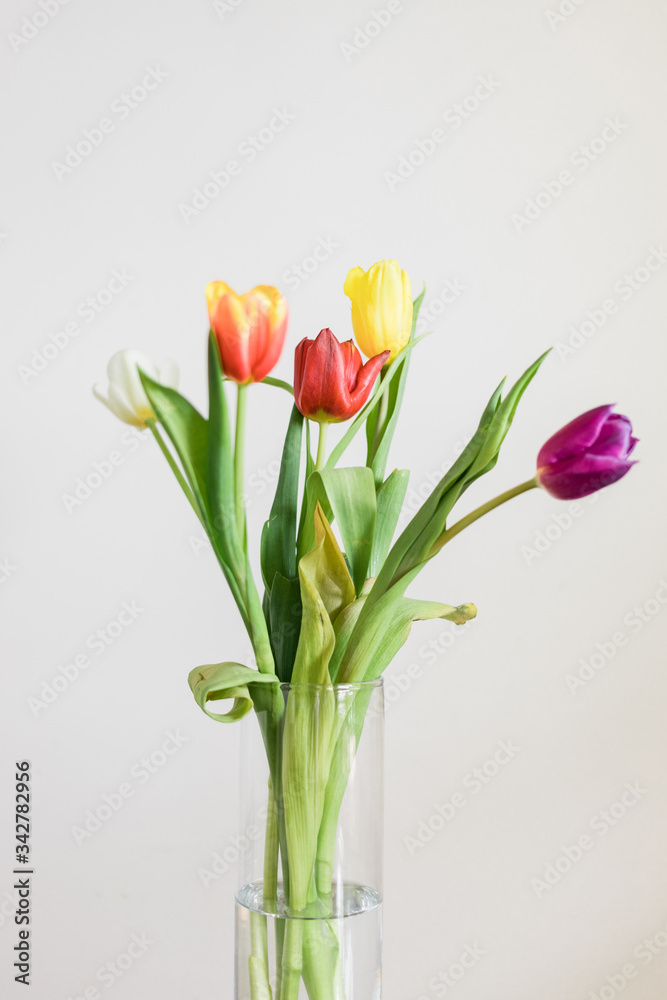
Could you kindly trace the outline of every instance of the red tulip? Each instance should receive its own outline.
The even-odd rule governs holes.
[[[306,338],[296,347],[294,388],[296,405],[304,416],[321,423],[338,422],[346,420],[355,415],[367,400],[377,377],[390,353],[386,351],[372,358],[364,366],[360,355],[352,340],[340,344],[329,328],[320,331],[315,341]]]
[[[279,359],[286,335],[288,316],[287,302],[278,290],[271,286],[258,286],[239,296],[225,282],[211,282],[206,289],[210,325],[216,339],[225,376],[240,384],[262,381],[271,371]]]

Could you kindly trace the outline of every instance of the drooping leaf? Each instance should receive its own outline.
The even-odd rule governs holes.
[[[374,680],[378,678],[408,638],[413,621],[441,618],[460,625],[476,616],[476,607],[471,604],[464,604],[457,607],[436,602],[421,601],[403,597],[398,587],[396,592],[389,591],[374,605],[363,624],[360,618],[347,647],[345,656],[338,672],[338,683],[349,683]]]
[[[262,673],[236,662],[225,662],[197,667],[189,673],[188,682],[191,690],[200,708],[212,719],[222,722],[234,722],[242,718],[251,711],[255,702],[261,701],[262,689],[269,685],[275,685],[274,692],[279,691],[277,678],[274,674]],[[208,702],[233,699],[233,705],[227,713],[220,714],[211,712],[207,706]]]

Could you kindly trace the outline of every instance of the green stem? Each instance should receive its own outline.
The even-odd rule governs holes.
[[[266,915],[258,912],[251,912],[250,917],[251,941],[251,954],[249,960],[249,971],[250,987],[252,1000],[270,1000],[271,994],[269,975],[267,924]]]
[[[263,881],[263,911],[277,913],[278,870],[279,848],[277,810],[273,788],[273,783],[270,778],[269,786],[264,858]]]
[[[234,464],[234,489],[235,511],[238,535],[244,551],[246,550],[246,525],[244,495],[244,459],[247,392],[248,385],[238,384],[237,389],[237,403],[235,437]]]
[[[315,467],[315,471],[322,469],[324,466],[326,454],[326,443],[329,424],[326,422],[321,422],[319,425],[319,434],[318,447]]]
[[[533,478],[499,495],[473,511],[457,522],[440,536],[429,553],[428,558],[467,527],[492,510],[519,495],[529,490],[539,486],[537,478]]]
[[[382,438],[386,421],[389,403],[389,395],[386,391],[380,399],[377,408],[376,420],[371,445],[369,449],[367,465],[371,466],[376,454]],[[380,384],[384,380],[386,373],[386,367],[382,369],[380,376]]]
[[[303,931],[305,920],[287,917],[285,921],[285,932],[283,946],[282,969],[282,979],[281,1000],[298,1000],[302,969],[303,957]]]
[[[203,527],[205,525],[200,511],[197,505],[192,492],[166,443],[162,437],[156,423],[155,419],[149,418],[146,422],[147,427],[150,429],[156,441],[168,463],[189,503],[196,514]]]

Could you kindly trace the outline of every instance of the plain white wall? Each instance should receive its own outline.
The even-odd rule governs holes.
[[[559,345],[525,398],[497,469],[473,488],[465,502],[474,505],[530,475],[538,447],[560,425],[592,406],[615,401],[635,422],[641,462],[623,482],[573,512],[542,494],[525,495],[459,539],[421,575],[416,595],[479,605],[479,619],[460,633],[441,622],[418,626],[387,674],[386,1000],[610,999],[655,1000],[667,976],[665,721],[664,393],[666,276],[665,9],[654,0],[558,0],[393,0],[389,24],[364,29],[388,3],[228,2],[7,0],[0,11],[4,104],[0,252],[4,282],[1,393],[4,408],[2,517],[3,725],[0,974],[3,996],[23,995],[12,980],[11,803],[14,758],[30,757],[34,768],[34,998],[77,998],[137,934],[153,943],[122,977],[96,984],[114,999],[211,1000],[232,995],[234,873],[230,868],[205,889],[200,874],[236,835],[238,731],[208,721],[190,697],[185,675],[197,663],[247,658],[248,646],[219,572],[151,439],[130,434],[91,397],[112,352],[127,345],[180,362],[183,392],[205,406],[205,283],[222,278],[241,291],[261,282],[277,284],[290,296],[289,344],[275,374],[290,378],[293,345],[328,324],[343,340],[350,335],[349,305],[341,289],[348,267],[396,255],[418,289],[425,280],[433,336],[416,352],[392,462],[411,467],[415,492],[452,459],[501,375],[517,376],[548,344]],[[289,405],[276,389],[253,389],[248,462],[251,536],[255,546],[268,506]],[[134,793],[103,828],[79,845],[71,830],[125,781]],[[91,663],[49,706],[35,713],[29,703],[82,652]],[[111,476],[74,508],[65,497],[114,451],[122,458]],[[241,170],[197,215],[182,208],[232,159]],[[113,127],[79,165],[62,170],[66,150],[106,117]],[[124,601],[142,610],[111,645],[92,650],[88,638],[116,618]],[[593,846],[547,891],[535,883],[586,833]],[[159,772],[146,778],[140,761],[159,749],[170,730],[187,738]],[[496,754],[500,740],[518,749],[481,789],[469,775]],[[115,270],[126,275],[122,289],[92,320],[84,300],[105,290]],[[252,160],[243,143],[277,120],[285,126]],[[638,786],[613,828],[599,817],[623,796],[626,782]],[[302,281],[295,270],[322,240],[329,256]],[[405,160],[436,130],[440,141],[410,175]],[[121,101],[150,71],[152,91],[132,109]],[[435,813],[458,791],[466,803],[444,824]],[[467,946],[481,956],[456,985],[457,961]],[[39,372],[38,355],[55,335],[61,346]],[[566,679],[583,668],[593,677],[573,692]]]

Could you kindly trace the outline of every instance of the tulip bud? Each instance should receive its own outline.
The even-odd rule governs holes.
[[[613,404],[598,407],[581,415],[554,434],[541,448],[537,461],[537,479],[540,485],[553,496],[560,499],[575,500],[592,493],[621,479],[635,462],[628,459],[638,440],[632,436],[632,425],[627,417],[613,412]]]
[[[303,415],[320,423],[340,422],[354,416],[365,403],[389,352],[384,352],[363,365],[361,357],[352,340],[340,344],[329,328],[320,331],[315,341],[306,338],[296,347],[294,387],[296,405]]]
[[[143,354],[134,350],[120,350],[110,359],[107,369],[109,384],[106,397],[97,387],[92,388],[94,395],[113,413],[124,422],[145,430],[147,420],[156,418],[140,380],[138,369],[155,380],[170,388],[176,388],[178,384],[179,372],[175,362],[167,360],[160,370]]]
[[[388,361],[392,360],[408,342],[411,334],[413,305],[411,295],[411,283],[408,275],[395,260],[386,260],[375,264],[365,273],[360,266],[350,270],[344,283],[344,291],[351,301],[353,327],[357,342],[365,355],[370,358],[389,350]]]
[[[288,318],[288,307],[285,299],[277,289],[271,286],[258,286],[239,296],[225,282],[215,281],[206,286],[206,293],[210,324],[218,346],[224,376],[240,384],[262,381],[271,371],[279,359],[286,335]]]

